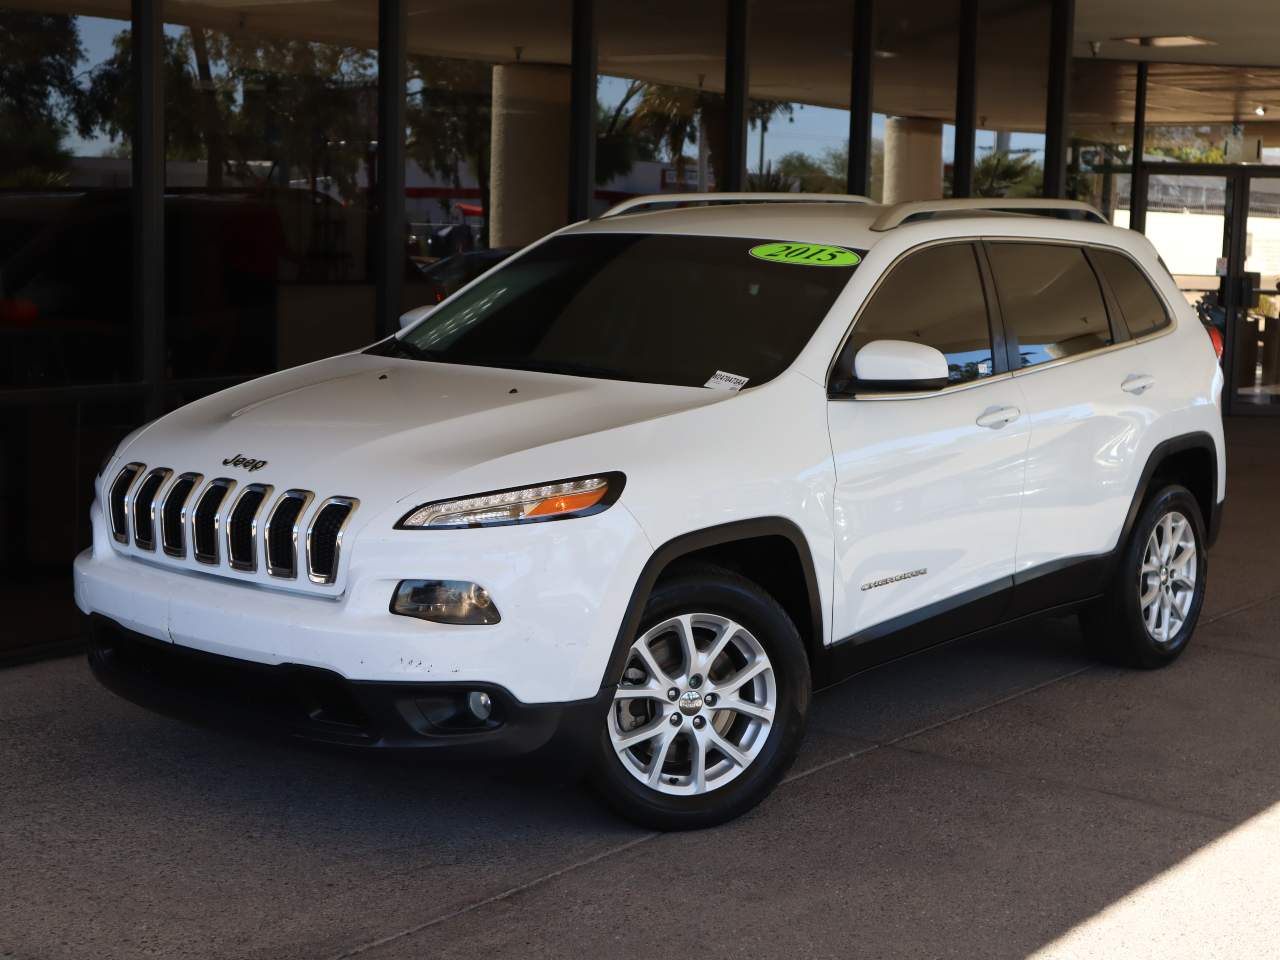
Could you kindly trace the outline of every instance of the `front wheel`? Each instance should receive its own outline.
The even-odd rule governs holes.
[[[594,768],[594,783],[614,808],[628,819],[652,828],[667,830],[705,827],[729,820],[756,805],[775,787],[798,752],[809,704],[810,676],[806,653],[793,623],[775,600],[749,580],[718,567],[698,567],[659,583],[647,603],[639,634],[632,642],[624,673],[599,733]]]
[[[1106,657],[1147,669],[1168,665],[1184,651],[1193,633],[1203,604],[1208,569],[1204,525],[1198,502],[1186,487],[1171,485],[1159,489],[1146,503],[1120,559],[1117,577],[1104,600],[1082,611],[1081,623],[1091,644]]]

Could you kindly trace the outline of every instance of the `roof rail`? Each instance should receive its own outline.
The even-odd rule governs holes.
[[[1030,198],[1005,199],[1001,198],[965,198],[960,199],[909,201],[888,205],[870,226],[871,231],[887,231],[914,220],[921,220],[948,213],[970,213],[975,216],[991,212],[1003,212],[1105,223],[1109,223],[1095,207],[1079,201]]]
[[[601,219],[612,217],[631,212],[643,207],[675,203],[732,203],[755,202],[817,202],[867,204],[874,203],[870,198],[856,195],[777,192],[688,192],[682,193],[651,194],[633,197],[618,203],[601,215]]]

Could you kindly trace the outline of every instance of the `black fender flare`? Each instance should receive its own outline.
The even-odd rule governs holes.
[[[1218,451],[1213,437],[1207,432],[1199,431],[1167,439],[1154,447],[1145,464],[1123,524],[1114,554],[1117,558],[1128,541],[1141,509],[1147,498],[1152,480],[1160,465],[1170,456],[1190,450],[1204,450],[1209,453],[1212,464],[1209,515],[1204,517],[1208,546],[1212,547],[1217,538],[1221,514],[1218,497]]]
[[[654,551],[639,575],[619,627],[612,652],[607,663],[600,687],[614,687],[620,682],[632,641],[638,630],[644,608],[655,584],[664,570],[674,562],[697,551],[730,543],[770,536],[781,536],[793,545],[799,558],[808,596],[810,644],[811,657],[822,650],[825,621],[812,553],[805,535],[793,521],[779,515],[730,522],[689,532],[668,540]]]

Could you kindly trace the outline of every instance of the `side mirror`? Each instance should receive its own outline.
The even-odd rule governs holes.
[[[915,342],[892,340],[876,340],[859,349],[853,361],[854,386],[859,390],[873,392],[917,392],[941,389],[949,384],[949,368],[945,356],[935,348]]]
[[[411,309],[402,314],[399,320],[399,325],[401,329],[408,328],[431,313],[435,308],[436,304],[430,304]]]

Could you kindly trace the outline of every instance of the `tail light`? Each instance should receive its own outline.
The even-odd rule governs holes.
[[[1217,327],[1206,325],[1205,330],[1211,342],[1217,358],[1220,362],[1222,358],[1224,350],[1224,341],[1222,333]]]

